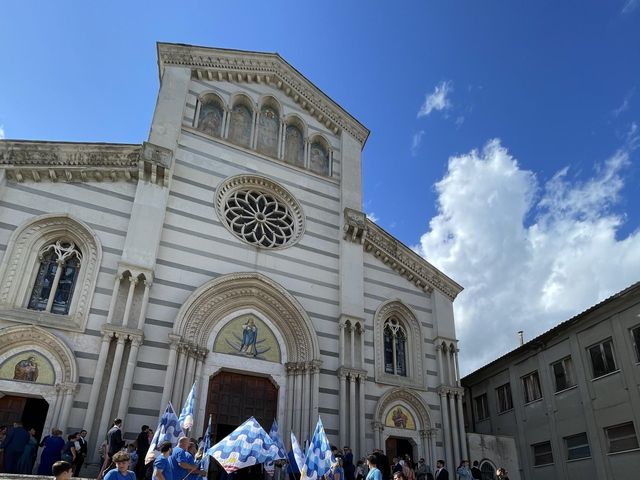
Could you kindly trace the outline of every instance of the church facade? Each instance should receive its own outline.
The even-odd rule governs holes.
[[[309,438],[320,415],[331,443],[350,446],[358,456],[379,447],[392,454],[409,453],[432,464],[445,457],[450,468],[467,456],[452,304],[462,287],[368,219],[362,211],[361,153],[369,131],[278,55],[162,43],[158,45],[160,87],[148,140],[140,145],[2,140],[0,146],[0,424],[19,418],[47,433],[53,426],[69,432],[86,428],[92,446],[99,444],[113,418],[123,418],[125,438],[133,440],[142,424],[154,425],[169,400],[178,411],[195,381],[197,391],[194,436],[200,436],[210,417],[218,439],[253,414],[267,430],[276,418],[286,439],[292,430],[300,440]]]

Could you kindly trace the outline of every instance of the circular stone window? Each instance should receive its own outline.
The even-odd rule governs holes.
[[[304,221],[302,209],[297,201],[286,189],[267,178],[255,175],[240,175],[229,178],[221,183],[216,192],[215,205],[218,216],[227,229],[237,237],[246,242],[257,247],[274,249],[289,247],[298,241],[304,232]]]

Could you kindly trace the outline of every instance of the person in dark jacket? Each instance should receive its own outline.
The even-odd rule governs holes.
[[[143,480],[145,477],[145,466],[144,459],[150,447],[150,443],[148,435],[149,427],[148,425],[143,425],[141,428],[141,432],[138,434],[136,442],[136,449],[138,457],[138,462],[137,462],[134,470],[136,474],[138,480]]]
[[[475,480],[480,480],[482,477],[481,471],[479,468],[479,463],[477,460],[473,462],[473,467],[471,468],[472,478]]]
[[[9,430],[5,439],[0,446],[0,450],[2,450],[4,454],[4,473],[18,473],[17,470],[18,462],[30,438],[29,432],[22,426],[22,422],[14,422],[14,427],[10,430]]]
[[[443,460],[438,460],[437,463],[437,468],[434,476],[435,480],[449,480],[449,475],[448,471],[444,468],[445,464]]]

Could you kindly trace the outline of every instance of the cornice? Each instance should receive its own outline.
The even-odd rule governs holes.
[[[426,292],[430,292],[435,289],[443,293],[453,301],[463,289],[462,287],[408,247],[370,220],[361,212],[346,207],[344,214],[344,239],[363,244],[365,250],[371,253],[408,280]]]
[[[251,82],[271,84],[280,89],[304,109],[336,134],[343,129],[355,138],[363,148],[370,131],[331,99],[276,53],[267,53],[211,48],[179,44],[157,43],[160,78],[166,65],[175,65],[189,67],[196,78],[209,80],[228,81],[234,83]]]
[[[29,181],[76,182],[109,180],[114,181],[123,180],[127,181],[137,178],[142,145],[122,144],[84,143],[8,140],[0,140],[0,167],[6,170],[9,179],[19,182]]]

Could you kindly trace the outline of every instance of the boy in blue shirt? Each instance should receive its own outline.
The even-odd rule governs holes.
[[[173,480],[172,465],[170,459],[172,452],[172,445],[170,441],[165,441],[159,445],[160,454],[154,461],[153,465],[154,467],[152,478],[152,480]]]

